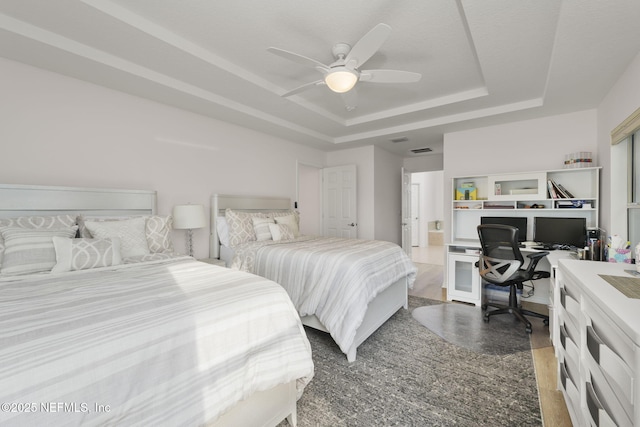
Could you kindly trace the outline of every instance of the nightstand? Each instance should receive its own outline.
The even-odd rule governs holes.
[[[202,259],[198,259],[198,261],[215,265],[223,267],[226,267],[225,261],[215,258],[206,258]]]

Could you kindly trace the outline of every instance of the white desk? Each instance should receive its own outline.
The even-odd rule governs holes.
[[[477,267],[475,267],[480,249],[480,244],[478,240],[459,240],[446,245],[447,253],[447,267],[445,271],[445,285],[447,289],[447,300],[452,301],[458,301],[470,303],[480,306],[487,295],[483,294],[483,288]],[[540,261],[538,269],[551,272],[551,279],[543,279],[535,281],[535,294],[525,300],[529,302],[548,305],[552,311],[553,301],[553,278],[560,259],[577,259],[576,252],[561,250],[551,250],[548,256]],[[531,253],[541,251],[528,247],[520,249],[524,256]]]

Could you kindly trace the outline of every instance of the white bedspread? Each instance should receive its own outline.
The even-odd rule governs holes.
[[[236,247],[232,267],[257,274],[281,284],[287,291],[301,316],[315,314],[330,333],[343,352],[347,353],[353,343],[358,328],[362,322],[369,303],[383,290],[401,278],[407,277],[410,287],[415,279],[416,267],[398,245],[388,242],[372,240],[312,237],[305,236],[293,240],[250,242]]]
[[[164,262],[34,277],[0,283],[0,404],[0,423],[10,425],[198,425],[215,419],[234,404],[256,392],[298,379],[299,394],[314,374],[310,347],[299,318],[287,295],[279,285],[259,277],[183,258]]]

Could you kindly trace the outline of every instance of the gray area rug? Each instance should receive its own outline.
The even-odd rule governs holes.
[[[475,351],[447,341],[423,326],[409,312],[419,306],[444,305],[435,301],[410,296],[410,310],[401,309],[365,342],[359,347],[356,362],[350,364],[329,335],[309,328],[305,328],[313,350],[315,376],[298,402],[298,427],[351,426],[542,426],[531,351],[520,344],[510,352],[506,351],[507,343],[497,352]],[[471,338],[476,333],[471,327],[467,336]]]

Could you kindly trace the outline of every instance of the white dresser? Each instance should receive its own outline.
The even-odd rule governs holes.
[[[562,389],[574,426],[640,426],[640,299],[627,297],[601,276],[618,276],[628,280],[634,277],[624,271],[636,269],[634,265],[572,260],[560,260],[554,292],[554,305],[559,333],[554,334],[554,344],[558,357],[558,388]],[[636,279],[638,287],[640,291],[640,279]],[[631,283],[632,291],[636,285]]]

